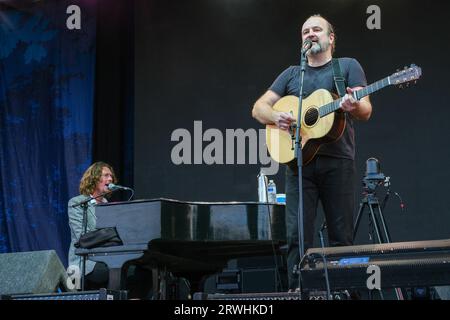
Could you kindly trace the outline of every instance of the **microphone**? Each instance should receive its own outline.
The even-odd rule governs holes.
[[[313,44],[312,40],[308,38],[308,39],[305,40],[302,46],[302,54],[304,54],[311,48]]]
[[[116,185],[112,183],[109,183],[107,186],[108,189],[112,191],[119,190],[132,190],[131,188],[119,185]]]

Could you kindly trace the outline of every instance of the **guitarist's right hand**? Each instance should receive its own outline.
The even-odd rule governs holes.
[[[273,111],[273,122],[276,126],[282,130],[284,130],[288,131],[292,123],[296,121],[296,120],[290,113],[284,112]]]

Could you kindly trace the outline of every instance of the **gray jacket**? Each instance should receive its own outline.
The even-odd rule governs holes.
[[[90,197],[84,195],[80,195],[70,199],[68,203],[68,216],[69,224],[71,232],[71,241],[69,249],[68,258],[68,265],[74,265],[79,267],[82,273],[82,257],[75,254],[75,249],[74,244],[78,241],[80,236],[82,232],[83,224],[83,209],[80,205],[75,208],[72,208],[72,205],[76,204],[85,200]],[[87,215],[87,228],[86,232],[89,232],[95,229],[96,226],[95,205],[94,203],[90,202],[88,206]],[[95,265],[95,262],[86,259],[86,270],[85,275],[89,274],[93,269]]]

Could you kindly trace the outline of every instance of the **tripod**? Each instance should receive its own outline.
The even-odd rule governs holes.
[[[371,230],[371,236],[375,243],[375,239],[373,236],[373,231],[375,232],[378,243],[391,243],[390,234],[385,221],[381,206],[375,192],[368,191],[364,196],[359,205],[359,209],[354,226],[353,239],[355,239],[359,226],[362,215],[366,206],[369,208],[370,212],[369,218],[373,227],[373,230]],[[383,205],[383,210],[385,204],[388,198],[386,198]],[[378,220],[381,222],[381,229]],[[389,192],[385,195],[388,197]],[[376,212],[378,216],[377,220]]]
[[[378,244],[385,243],[390,243],[391,241],[390,234],[385,221],[383,213],[383,210],[386,204],[390,194],[389,185],[389,176],[382,180],[368,180],[364,179],[363,181],[366,186],[364,196],[359,205],[359,210],[355,221],[353,235],[353,240],[355,239],[359,226],[362,215],[366,206],[368,207],[370,212],[369,219],[371,227],[370,234],[372,240],[375,244],[377,238]],[[384,182],[388,188],[382,205],[381,206],[375,192],[376,186]],[[395,293],[398,300],[404,300],[404,296],[401,288],[395,288]],[[384,300],[383,294],[380,289],[380,297]],[[369,291],[369,297],[371,297],[371,291]],[[375,231],[376,239],[373,234]]]

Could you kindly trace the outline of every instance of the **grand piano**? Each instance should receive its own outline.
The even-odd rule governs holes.
[[[123,289],[124,285],[123,268],[130,263],[144,265],[154,270],[153,290],[159,290],[165,273],[206,275],[221,271],[229,260],[243,257],[281,255],[281,249],[286,243],[285,213],[284,205],[253,202],[185,202],[169,199],[155,199],[103,204],[96,207],[97,228],[115,227],[124,245],[86,249],[76,249],[75,253],[93,261],[105,263],[109,269],[109,278],[108,289]]]

